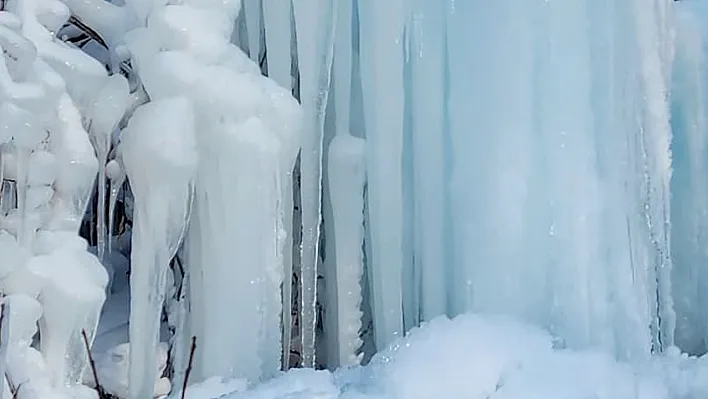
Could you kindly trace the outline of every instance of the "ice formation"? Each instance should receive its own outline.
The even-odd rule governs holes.
[[[80,377],[86,366],[87,355],[82,338],[84,332],[91,342],[95,333],[108,279],[105,270],[94,256],[86,252],[86,243],[77,235],[97,169],[96,159],[75,103],[67,92],[67,85],[85,79],[84,85],[94,79],[105,79],[105,72],[98,62],[82,52],[52,40],[50,31],[58,29],[68,17],[68,10],[62,3],[54,1],[7,1],[5,7],[2,29],[4,57],[0,62],[2,133],[2,167],[3,187],[1,235],[2,253],[7,256],[0,278],[5,324],[3,363],[7,367],[2,382],[26,398],[90,396],[80,385]],[[31,346],[38,325],[42,337],[39,351]],[[80,85],[75,85],[76,93],[82,92]]]
[[[550,392],[531,385],[549,378],[546,373],[512,370],[516,363],[534,369],[602,370],[575,385],[576,392],[596,393],[592,385],[616,386],[602,397],[665,398],[676,387],[653,385],[629,367],[664,367],[680,374],[677,350],[699,355],[708,351],[706,244],[708,186],[704,183],[708,108],[708,7],[705,0],[454,1],[396,0],[6,0],[0,15],[0,232],[0,293],[4,311],[0,330],[0,399],[18,390],[19,398],[95,396],[81,332],[93,343],[101,315],[107,338],[96,357],[105,390],[122,398],[142,399],[176,392],[186,377],[192,336],[198,343],[189,381],[206,383],[188,394],[201,396],[220,379],[245,381],[233,397],[252,397],[289,382],[302,386],[301,395],[364,397],[464,396],[569,395],[563,388]],[[425,330],[459,346],[421,345],[427,356],[480,356],[488,344],[499,353],[468,365],[476,384],[468,384],[458,363],[436,369],[407,360],[407,344],[418,342]],[[241,389],[291,367],[291,353],[303,367],[354,367],[334,374],[300,371],[247,392]],[[548,330],[550,334],[496,318],[433,319],[470,312],[502,314]],[[419,367],[437,380],[412,383]],[[404,334],[431,320],[430,325],[405,339]],[[342,381],[368,389],[343,391]],[[700,372],[702,359],[688,362]]]
[[[300,307],[301,311],[300,330],[301,338],[302,364],[308,367],[315,367],[315,361],[317,274],[320,235],[322,184],[322,169],[325,110],[329,92],[337,2],[322,0],[293,0],[294,16],[297,35],[297,50],[300,75],[300,97],[303,110],[303,124],[302,149],[300,155],[301,181],[302,237],[300,278],[301,282]]]
[[[156,100],[137,108],[121,137],[121,153],[135,200],[131,261],[130,368],[130,398],[148,398],[154,395],[154,383],[159,377],[151,365],[159,339],[161,311],[165,301],[170,260],[174,257],[186,231],[192,198],[197,162],[195,131],[195,119],[190,101],[185,98],[176,97],[171,99]]]
[[[333,234],[329,237],[334,240],[335,268],[329,276],[329,280],[337,283],[331,285],[335,294],[327,298],[335,305],[331,309],[333,328],[341,332],[331,338],[335,344],[329,348],[331,358],[337,364],[345,366],[358,364],[364,355],[358,352],[362,342],[359,336],[361,328],[361,280],[363,273],[363,243],[365,164],[365,140],[352,135],[350,131],[350,111],[352,63],[352,52],[348,46],[351,42],[353,32],[352,25],[353,2],[341,0],[338,4],[335,39],[335,45],[342,50],[335,55],[333,66],[334,75],[333,79],[336,122],[336,135],[329,144],[328,163],[328,184],[333,216]]]
[[[195,182],[195,199],[185,245],[190,311],[178,334],[182,339],[176,343],[175,362],[179,374],[185,369],[190,335],[196,335],[199,343],[193,378],[246,376],[254,379],[273,374],[280,369],[282,349],[280,329],[282,302],[280,291],[284,268],[284,229],[283,183],[290,175],[298,148],[296,139],[299,135],[299,111],[294,100],[281,88],[260,74],[258,67],[228,41],[232,29],[231,18],[238,14],[240,2],[231,2],[225,10],[203,2],[193,1],[154,10],[148,17],[147,27],[129,32],[126,42],[150,99],[156,101],[180,95],[190,99],[199,133],[196,137],[198,163]],[[221,314],[209,311],[229,303],[230,315],[226,320]],[[243,302],[233,297],[233,291],[252,298],[254,302]],[[237,92],[248,93],[242,96],[233,96]]]

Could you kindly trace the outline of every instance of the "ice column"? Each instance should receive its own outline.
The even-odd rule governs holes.
[[[640,107],[637,139],[642,156],[643,180],[641,198],[644,210],[644,220],[650,254],[650,264],[649,277],[655,280],[648,286],[654,291],[648,294],[653,299],[650,303],[653,320],[652,331],[654,351],[659,352],[673,345],[673,337],[676,320],[671,292],[671,278],[672,262],[670,248],[670,228],[669,185],[671,177],[671,131],[669,119],[668,92],[672,58],[670,33],[666,29],[669,23],[666,11],[671,2],[664,0],[653,0],[648,7],[646,3],[634,0],[630,6],[634,16],[633,26],[636,39],[638,67],[640,73],[637,86]]]
[[[676,57],[674,61],[671,91],[672,103],[671,119],[673,132],[672,149],[672,164],[674,171],[671,182],[672,250],[674,265],[672,276],[672,289],[677,319],[675,343],[685,351],[696,354],[705,352],[708,341],[708,321],[703,310],[708,302],[708,275],[703,265],[708,264],[708,253],[705,249],[708,245],[708,184],[705,180],[705,172],[708,168],[708,31],[703,24],[701,15],[708,15],[708,5],[694,1],[676,2]]]
[[[252,60],[258,63],[260,58],[261,42],[261,30],[262,0],[243,0],[244,4],[243,5],[246,17],[246,22],[248,34],[249,53]]]
[[[286,146],[291,158],[282,167],[285,173],[281,182],[283,191],[282,207],[283,213],[284,242],[282,244],[284,270],[283,271],[282,295],[283,301],[282,321],[283,329],[283,365],[285,370],[289,369],[292,317],[293,231],[293,171],[296,159],[300,149],[299,132],[293,132],[292,142]],[[291,73],[291,56],[292,4],[291,0],[263,0],[263,15],[265,26],[265,37],[267,50],[268,70],[268,76],[285,89],[291,89],[293,79]]]
[[[283,246],[286,241],[282,179],[291,171],[299,143],[300,109],[288,91],[260,74],[258,66],[228,41],[240,3],[189,1],[181,5],[170,5],[154,11],[148,18],[148,26],[131,32],[125,40],[147,92],[153,101],[176,96],[185,96],[191,100],[200,132],[196,139],[200,159],[197,171],[194,206],[185,244],[185,256],[189,279],[190,317],[176,345],[175,370],[184,370],[189,347],[188,336],[196,335],[199,346],[193,375],[194,381],[216,376],[227,377],[246,377],[254,381],[277,372],[281,364],[281,323],[282,301],[280,288],[283,280]],[[229,308],[230,317],[224,319],[223,308]]]
[[[375,337],[377,348],[383,348],[393,339],[403,334],[402,303],[403,240],[402,157],[403,135],[403,77],[404,47],[403,43],[404,27],[404,2],[400,0],[383,2],[375,0],[360,0],[358,4],[360,35],[361,84],[364,95],[364,113],[366,129],[366,164],[368,180],[368,202],[372,256],[369,262],[370,269]]]
[[[297,35],[298,62],[301,82],[300,97],[304,114],[301,159],[301,192],[302,226],[300,319],[303,367],[315,367],[315,341],[317,282],[317,268],[320,232],[322,183],[322,155],[324,119],[330,83],[336,11],[336,2],[324,0],[294,0],[294,11]]]
[[[416,312],[424,321],[446,313],[445,276],[443,272],[445,261],[444,227],[445,193],[444,124],[445,114],[445,12],[444,2],[431,2],[423,0],[415,0],[413,4],[413,14],[410,31],[412,80],[411,99],[413,110],[413,132],[414,194],[415,198],[413,223],[415,254],[414,269],[420,285],[414,288],[419,296],[420,309]]]
[[[121,137],[122,157],[135,200],[134,228],[132,238],[131,268],[130,361],[130,397],[136,399],[153,397],[156,376],[153,364],[159,337],[160,316],[165,297],[169,263],[179,246],[186,230],[197,164],[196,144],[194,131],[195,119],[190,101],[183,97],[152,102],[137,108]]]
[[[336,295],[329,298],[329,310],[336,319],[336,345],[330,345],[329,350],[337,351],[330,354],[330,362],[335,360],[338,365],[347,366],[359,364],[364,354],[359,354],[358,350],[362,343],[359,335],[361,327],[361,279],[363,272],[363,242],[365,163],[364,155],[365,145],[364,139],[353,136],[350,132],[350,116],[352,73],[352,17],[353,5],[351,0],[343,0],[338,2],[333,76],[335,100],[336,134],[329,145],[328,164],[328,183],[332,209],[334,232],[334,241],[327,244],[335,246],[334,272],[329,275],[335,278],[327,283],[334,284]]]

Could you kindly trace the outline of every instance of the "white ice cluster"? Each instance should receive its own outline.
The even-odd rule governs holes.
[[[0,42],[4,52],[0,62],[0,133],[2,193],[0,219],[0,251],[4,258],[0,268],[0,288],[2,308],[2,349],[0,353],[0,379],[6,399],[16,392],[23,398],[56,398],[95,397],[94,391],[80,384],[88,359],[84,338],[91,344],[96,330],[108,283],[108,274],[96,257],[87,252],[87,242],[77,235],[94,182],[98,164],[89,136],[83,126],[82,116],[94,118],[87,110],[96,99],[86,87],[105,84],[107,75],[102,65],[82,52],[55,40],[53,35],[69,17],[69,10],[62,2],[50,0],[11,0],[5,2],[0,21]],[[41,337],[38,350],[31,346],[38,326]],[[101,116],[94,116],[98,124]]]
[[[155,142],[157,151],[165,153],[165,168],[158,167],[154,179],[179,188],[179,179],[194,178],[194,198],[178,197],[193,204],[184,250],[187,267],[189,314],[178,315],[178,332],[174,360],[177,372],[185,371],[190,335],[198,337],[199,346],[192,376],[198,379],[214,375],[259,377],[277,372],[281,364],[280,322],[285,240],[291,234],[284,221],[286,189],[298,150],[299,108],[288,92],[260,74],[259,68],[240,49],[229,43],[234,17],[238,14],[240,2],[185,1],[179,4],[156,7],[147,15],[146,25],[127,33],[126,41],[133,63],[152,102],[165,104],[160,126],[171,139]],[[129,170],[130,186],[145,184],[146,195],[164,195],[149,176],[143,183],[134,182]],[[141,277],[131,275],[133,311],[141,307],[136,303],[147,295],[136,290]],[[145,332],[131,315],[131,344]],[[147,164],[144,156],[137,155],[134,175],[143,174]],[[152,218],[156,208],[146,203],[145,215],[138,214],[137,223],[141,223],[141,217]],[[123,148],[123,157],[145,145],[141,134],[139,146]],[[184,212],[170,216],[172,224],[185,219]],[[229,306],[228,316],[210,310]],[[253,300],[244,302],[234,298],[233,292]],[[140,239],[134,234],[133,257],[139,256],[135,246]],[[136,368],[130,378],[144,373]],[[194,145],[184,137],[192,133]],[[191,125],[197,134],[185,131]],[[178,241],[171,241],[176,252]],[[146,290],[156,289],[152,283]],[[184,189],[187,180],[180,180]]]

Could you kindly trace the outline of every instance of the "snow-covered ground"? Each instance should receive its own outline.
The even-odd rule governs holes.
[[[248,388],[246,382],[240,380],[223,383],[215,379],[188,388],[187,399],[223,398],[228,399],[394,399],[434,398],[439,399],[591,399],[702,399],[708,397],[708,357],[694,358],[672,352],[665,356],[652,358],[643,363],[628,364],[615,361],[613,357],[599,351],[574,351],[557,348],[551,335],[537,328],[506,318],[495,316],[463,315],[451,320],[444,317],[437,318],[377,355],[368,366],[340,370],[335,372],[295,369],[265,383]]]

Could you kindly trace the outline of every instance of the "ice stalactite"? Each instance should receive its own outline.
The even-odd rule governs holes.
[[[135,200],[134,227],[131,260],[130,369],[130,397],[135,399],[153,397],[156,378],[153,362],[159,340],[161,312],[164,303],[169,263],[179,246],[186,230],[197,164],[195,125],[192,105],[185,97],[151,102],[138,108],[121,136],[122,157]]]
[[[330,353],[330,359],[338,359],[335,364],[346,366],[360,364],[364,354],[359,352],[362,342],[360,336],[361,324],[361,279],[363,271],[363,255],[362,250],[363,240],[364,194],[365,172],[364,151],[365,141],[349,134],[337,134],[330,143],[328,167],[330,194],[332,200],[335,248],[336,301],[330,302],[332,317],[336,317],[336,353]]]
[[[289,159],[283,166],[286,172],[282,181],[283,194],[282,207],[284,213],[283,220],[283,225],[285,232],[284,241],[282,245],[284,268],[283,274],[284,278],[282,285],[283,310],[282,314],[283,342],[283,369],[288,369],[290,365],[290,351],[292,328],[292,307],[293,242],[294,238],[293,221],[293,171],[295,167],[296,158],[300,150],[301,125],[292,127],[297,130],[290,133],[292,142],[286,146],[286,151],[290,154]],[[284,89],[291,89],[293,80],[291,73],[292,11],[292,1],[279,2],[272,0],[265,0],[263,6],[266,33],[266,39],[268,63],[268,71],[269,77],[279,83]]]
[[[335,320],[333,332],[330,337],[333,342],[328,347],[330,364],[337,364],[346,366],[360,364],[363,355],[358,352],[362,342],[359,336],[361,327],[361,279],[363,272],[363,235],[365,166],[364,154],[365,140],[352,135],[350,131],[350,116],[352,73],[352,20],[353,2],[349,0],[338,1],[336,29],[334,45],[333,76],[336,134],[329,145],[327,166],[329,194],[331,201],[334,232],[332,242],[328,241],[328,245],[334,245],[335,259],[333,263],[334,269],[328,274],[334,295],[328,298],[330,316]]]
[[[106,166],[106,174],[109,180],[109,197],[108,201],[109,205],[108,224],[108,230],[109,234],[114,231],[116,207],[119,193],[127,177],[123,166],[120,165],[119,161],[114,159],[108,162]],[[112,252],[113,246],[113,240],[110,238],[107,242],[107,250],[109,254]]]
[[[430,2],[418,0],[413,3],[412,21],[410,30],[412,75],[411,99],[413,110],[413,161],[415,166],[413,187],[415,191],[414,220],[415,273],[419,280],[419,286],[413,287],[419,296],[420,308],[416,312],[424,322],[446,312],[445,277],[439,267],[445,263],[444,211],[445,207],[445,167],[444,140],[445,118],[445,8],[443,2]]]
[[[293,0],[296,31],[298,62],[300,74],[300,98],[304,115],[301,159],[301,187],[302,227],[301,268],[300,322],[302,353],[302,365],[306,367],[315,367],[315,344],[317,285],[317,267],[320,237],[322,182],[322,160],[325,110],[329,93],[337,3],[331,1],[315,0]]]
[[[282,203],[284,236],[282,245],[284,270],[283,271],[282,295],[283,307],[282,315],[283,341],[283,368],[287,370],[290,365],[290,345],[292,330],[292,310],[293,234],[293,172],[297,155],[300,149],[300,132],[292,132],[292,142],[286,146],[291,158],[282,167],[285,173],[281,181],[283,193]],[[292,20],[291,16],[292,4],[291,0],[263,0],[263,14],[267,52],[268,76],[285,89],[291,90],[292,86],[291,63],[291,40]]]
[[[268,76],[286,89],[290,89],[292,85],[291,62],[291,40],[292,20],[291,16],[292,6],[292,0],[263,0],[263,13],[266,47],[268,50],[267,54],[268,64]]]
[[[373,0],[359,0],[358,4],[360,35],[361,84],[364,95],[364,114],[366,129],[366,161],[371,244],[370,275],[376,348],[383,348],[395,338],[403,334],[402,296],[403,260],[403,220],[402,165],[404,96],[403,92],[404,34],[404,2],[400,0],[381,2]]]
[[[111,148],[112,135],[126,111],[128,104],[129,88],[127,80],[119,74],[114,74],[107,79],[87,114],[90,135],[98,158],[99,169],[97,183],[98,190],[97,225],[97,253],[99,260],[103,261],[107,245],[106,240],[110,235],[110,230],[106,231],[106,166]]]
[[[243,6],[246,18],[246,22],[248,34],[248,45],[250,58],[255,62],[259,62],[261,50],[261,32],[262,0],[243,0]]]

